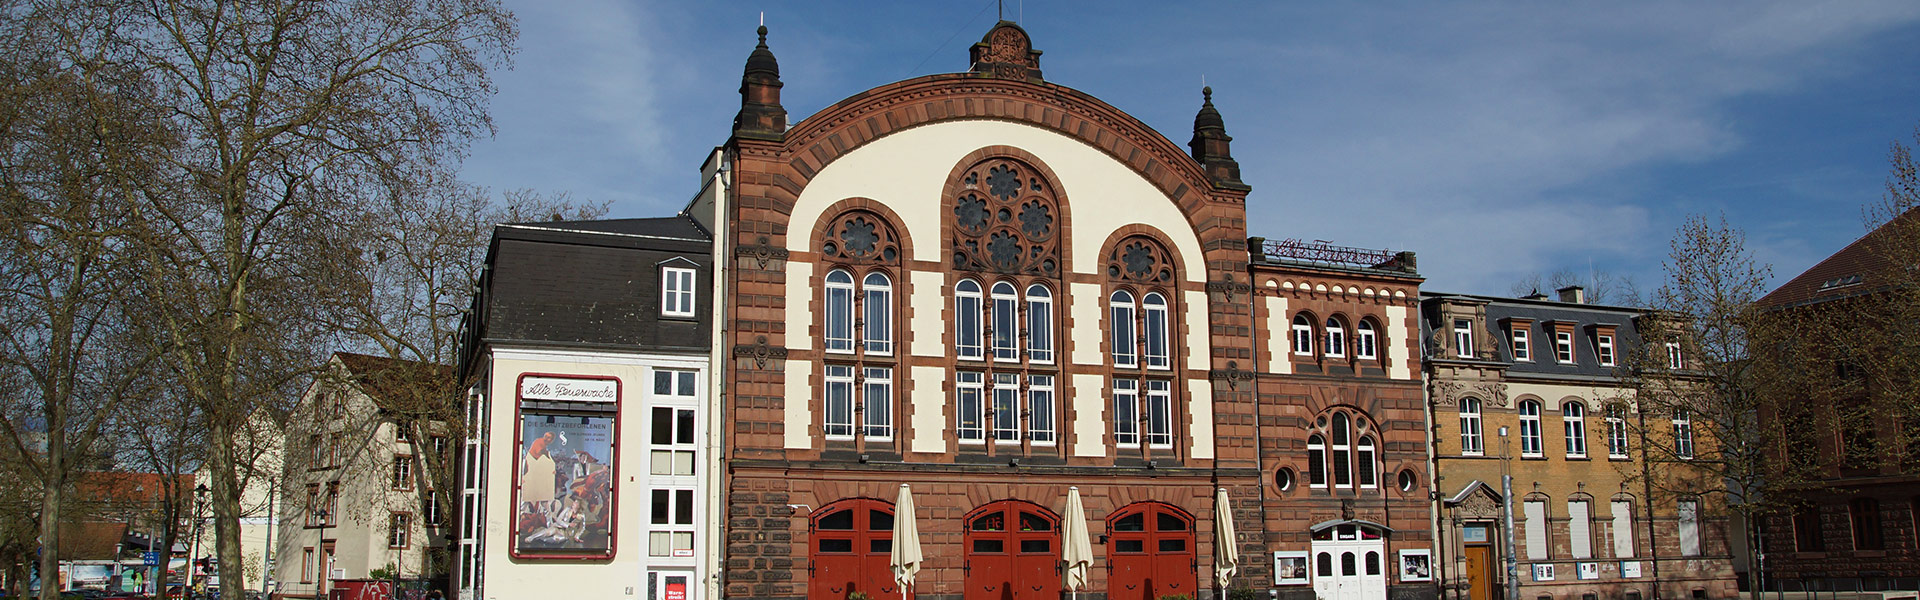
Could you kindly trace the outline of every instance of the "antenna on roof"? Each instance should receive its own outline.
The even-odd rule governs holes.
[[[763,10],[759,14],[759,25],[764,27],[765,21],[765,14]]]
[[[998,20],[1004,20],[1004,0],[997,0],[997,16]]]

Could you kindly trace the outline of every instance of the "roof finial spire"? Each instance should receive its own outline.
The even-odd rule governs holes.
[[[1203,84],[1203,104],[1195,118],[1193,136],[1189,144],[1193,157],[1206,171],[1216,185],[1232,189],[1246,189],[1245,183],[1241,182],[1238,163],[1231,157],[1230,147],[1231,137],[1226,133],[1223,118],[1211,100],[1212,88]]]

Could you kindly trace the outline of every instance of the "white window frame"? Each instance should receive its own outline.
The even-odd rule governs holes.
[[[1523,500],[1523,507],[1526,547],[1526,558],[1530,560],[1543,560],[1550,557],[1550,545],[1548,531],[1549,521],[1546,508],[1546,502],[1539,500]]]
[[[1173,400],[1171,381],[1159,379],[1150,379],[1145,381],[1144,410],[1145,422],[1142,427],[1145,439],[1151,449],[1169,449],[1173,447],[1174,431],[1172,404]]]
[[[893,400],[894,392],[892,367],[880,366],[863,367],[862,373],[864,381],[860,387],[861,396],[859,402],[860,427],[868,441],[892,441],[894,432],[893,419]]]
[[[1597,354],[1600,366],[1616,366],[1616,359],[1614,341],[1614,336],[1610,334],[1597,334],[1596,337]]]
[[[1669,369],[1685,369],[1685,363],[1681,345],[1677,342],[1666,342],[1665,346],[1667,354],[1667,365]]]
[[[661,267],[662,292],[661,315],[667,317],[695,317],[696,284],[696,269],[680,267]]]
[[[1562,418],[1566,447],[1566,455],[1570,458],[1587,458],[1587,442],[1585,424],[1586,406],[1578,402],[1568,402],[1562,405]]]
[[[893,327],[892,318],[892,291],[891,280],[886,274],[876,271],[868,274],[863,280],[862,287],[864,306],[864,321],[861,325],[864,350],[866,354],[884,356],[891,355],[893,347],[892,338]]]
[[[1324,435],[1316,434],[1311,434],[1308,439],[1307,446],[1309,456],[1308,473],[1310,488],[1321,489],[1330,488],[1330,482],[1327,451]],[[1319,458],[1317,468],[1313,459],[1317,454]]]
[[[1329,317],[1325,323],[1325,332],[1326,336],[1325,355],[1329,357],[1338,358],[1344,357],[1346,352],[1346,333],[1344,325],[1335,317]]]
[[[1003,363],[1016,363],[1020,361],[1019,318],[1018,309],[1020,298],[1017,290],[1013,284],[1005,281],[997,281],[990,287],[989,315],[991,323],[989,336],[993,361]]]
[[[1372,435],[1361,435],[1355,444],[1354,480],[1357,487],[1364,489],[1378,488],[1379,470],[1377,466],[1377,448]]]
[[[1045,286],[1037,283],[1028,286],[1026,293],[1027,304],[1028,350],[1028,360],[1035,364],[1053,364],[1055,343],[1053,337],[1053,303],[1051,291]]]
[[[411,535],[411,514],[403,512],[390,512],[388,543],[388,549],[405,549],[410,547]]]
[[[851,440],[855,438],[856,420],[854,408],[856,404],[855,378],[856,366],[831,364],[823,368],[824,391],[822,421],[822,433],[827,440]]]
[[[984,373],[976,371],[957,371],[956,375],[955,388],[955,424],[956,438],[959,444],[980,445],[985,444],[989,427],[985,414],[987,399]],[[965,425],[970,416],[977,425],[970,428]],[[967,399],[972,398],[971,405]]]
[[[1358,323],[1356,329],[1356,359],[1371,360],[1378,358],[1377,341],[1377,333],[1370,319],[1361,319]]]
[[[1556,362],[1562,364],[1573,364],[1576,359],[1574,352],[1573,339],[1573,333],[1565,331],[1555,331],[1554,336],[1555,342]]]
[[[1484,448],[1482,402],[1476,397],[1466,397],[1461,400],[1459,414],[1461,434],[1461,454],[1468,456],[1479,456],[1484,455]]]
[[[1674,431],[1674,450],[1677,457],[1684,459],[1695,459],[1694,449],[1693,428],[1691,422],[1690,413],[1685,409],[1674,409],[1671,420]]]
[[[1331,486],[1341,488],[1352,487],[1355,478],[1353,471],[1353,451],[1354,435],[1351,418],[1340,412],[1336,412],[1332,417],[1328,428],[1329,448],[1328,462],[1331,473]]]
[[[1514,361],[1531,362],[1532,360],[1530,341],[1530,332],[1526,326],[1515,326],[1511,331],[1511,347]]]
[[[701,521],[702,503],[697,492],[691,484],[679,484],[656,482],[649,490],[646,523],[648,538],[647,556],[658,558],[674,558],[676,551],[685,552],[679,558],[695,555],[699,543],[695,531]],[[656,521],[654,507],[661,503],[661,492],[665,492],[665,522]],[[682,517],[683,506],[686,514]],[[685,544],[685,548],[676,547]]]
[[[1147,368],[1155,370],[1171,370],[1169,303],[1165,296],[1157,292],[1148,292],[1142,299],[1141,304],[1144,315],[1144,329],[1142,333],[1145,343],[1145,362]]]
[[[984,301],[983,290],[977,281],[970,279],[963,279],[954,285],[955,333],[955,345],[957,358],[968,360],[984,360],[986,351],[985,347],[983,315]]]
[[[1117,378],[1113,380],[1113,402],[1114,412],[1112,420],[1112,430],[1114,434],[1115,446],[1121,448],[1138,448],[1141,443],[1141,419],[1139,379]]]
[[[1608,407],[1606,418],[1608,430],[1608,458],[1613,459],[1629,459],[1629,441],[1626,417],[1626,408],[1622,406]]]
[[[1291,325],[1292,343],[1292,351],[1294,355],[1303,356],[1313,356],[1314,334],[1311,320],[1304,314],[1297,314],[1294,318]]]
[[[1014,373],[993,373],[990,393],[991,407],[989,414],[991,437],[996,445],[1017,445],[1021,443],[1020,402],[1020,376]]]
[[[1453,328],[1456,356],[1460,358],[1474,358],[1474,350],[1472,326],[1472,320],[1456,318],[1453,321]]]
[[[1113,366],[1120,368],[1139,368],[1138,332],[1136,322],[1136,307],[1134,296],[1126,290],[1114,290],[1109,296],[1109,330],[1110,353]]]
[[[1569,517],[1570,558],[1577,559],[1589,559],[1593,557],[1593,543],[1591,513],[1591,503],[1585,499],[1572,499],[1567,502]]]
[[[1542,407],[1540,401],[1530,400],[1524,400],[1518,405],[1521,446],[1521,456],[1531,458],[1544,456],[1541,417]]]
[[[1028,377],[1027,408],[1029,416],[1028,436],[1031,443],[1037,446],[1054,446],[1058,441],[1057,424],[1057,400],[1053,375],[1032,375]]]
[[[823,348],[827,353],[842,354],[853,354],[855,341],[854,323],[855,287],[852,273],[843,269],[834,269],[824,277],[823,319],[822,324]]]

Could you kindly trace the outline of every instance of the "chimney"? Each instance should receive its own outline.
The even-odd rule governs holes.
[[[1585,303],[1584,289],[1580,286],[1569,286],[1558,289],[1559,301],[1566,303],[1583,304]]]

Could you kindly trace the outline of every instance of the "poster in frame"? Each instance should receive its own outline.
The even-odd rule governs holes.
[[[1308,566],[1309,558],[1309,552],[1301,551],[1276,551],[1273,553],[1275,580],[1275,585],[1306,585],[1310,583]]]
[[[515,550],[521,553],[584,555],[611,554],[613,501],[613,444],[615,419],[611,416],[534,413],[522,413],[518,449],[518,490],[514,518]]]
[[[1432,562],[1430,549],[1404,549],[1399,551],[1399,580],[1403,582],[1423,582],[1432,580]]]

